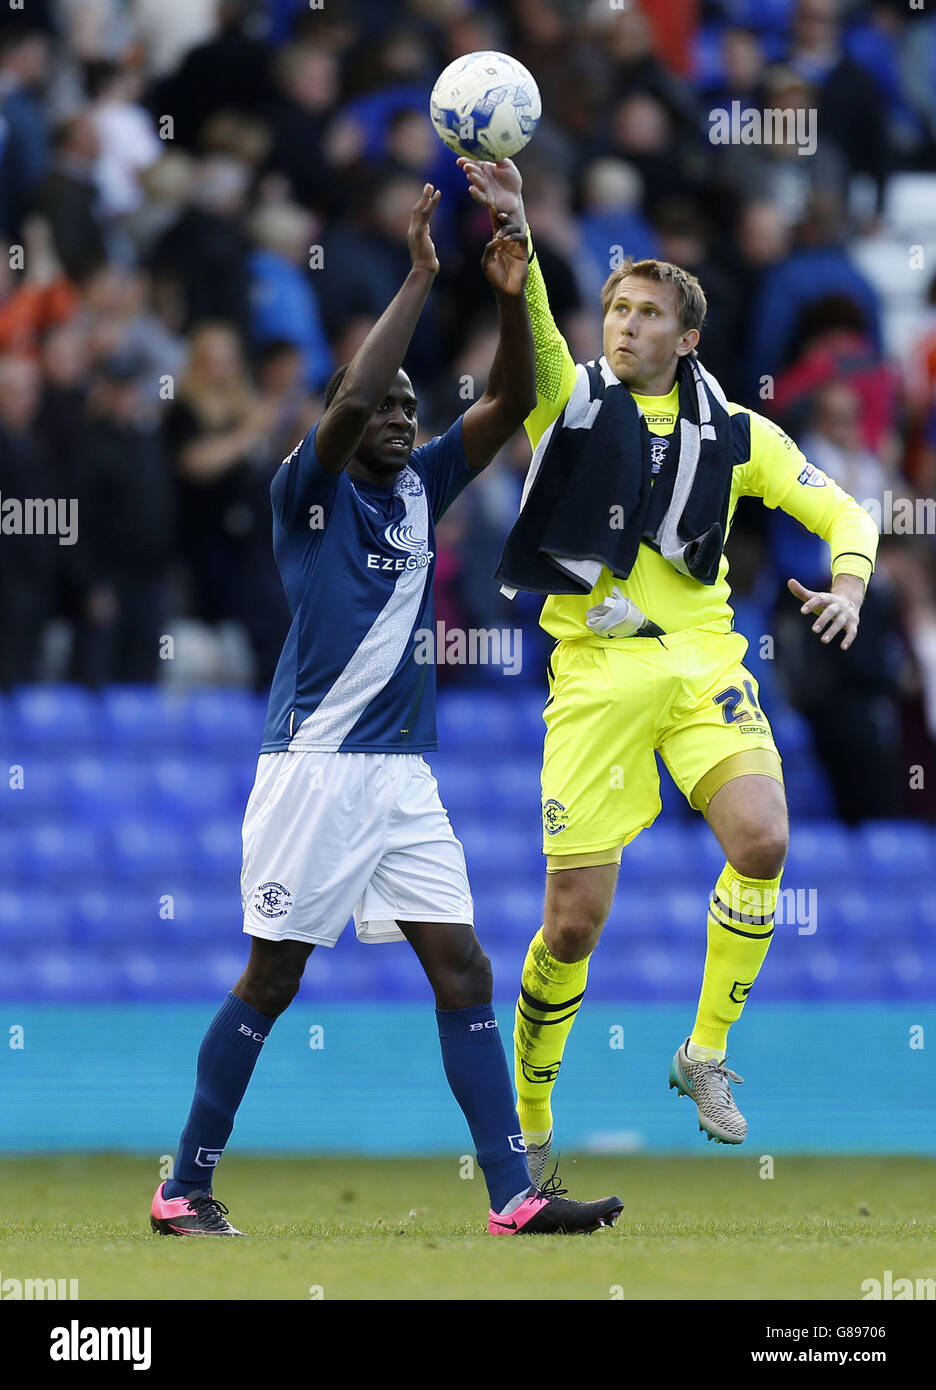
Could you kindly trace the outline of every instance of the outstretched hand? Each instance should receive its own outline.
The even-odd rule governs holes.
[[[441,191],[426,183],[411,215],[407,240],[413,269],[425,269],[434,275],[438,274],[440,268],[428,226],[441,197]]]
[[[823,632],[821,641],[827,645],[838,632],[845,631],[840,647],[845,651],[853,642],[859,626],[859,613],[857,604],[840,593],[810,590],[791,577],[788,581],[788,589],[794,596],[802,600],[801,614],[816,614],[816,620],[811,627],[814,633]]]
[[[526,234],[519,223],[509,221],[507,212],[492,214],[500,224],[495,236],[486,244],[482,257],[482,270],[495,293],[513,297],[523,296],[528,270],[528,258]]]
[[[468,178],[470,194],[476,201],[490,208],[493,218],[496,213],[506,213],[511,222],[516,222],[525,234],[526,228],[526,218],[522,198],[522,176],[514,163],[509,158],[495,163],[461,157],[456,161]]]

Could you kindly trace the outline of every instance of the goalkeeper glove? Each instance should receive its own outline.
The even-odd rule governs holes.
[[[650,621],[632,601],[621,593],[615,584],[609,597],[601,603],[589,609],[586,618],[587,625],[594,634],[606,637],[655,636],[662,635],[662,629]]]

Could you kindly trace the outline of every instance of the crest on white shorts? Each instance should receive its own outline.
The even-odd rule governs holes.
[[[254,896],[253,905],[258,914],[268,919],[275,919],[283,917],[290,911],[292,904],[292,895],[288,889],[276,882],[267,882],[256,889]]]

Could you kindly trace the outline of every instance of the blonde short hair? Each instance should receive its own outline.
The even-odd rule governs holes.
[[[701,331],[707,309],[707,301],[699,281],[693,274],[674,264],[654,259],[635,260],[628,256],[609,276],[601,291],[602,315],[606,316],[614,299],[616,289],[621,280],[628,276],[672,285],[676,296],[677,317],[684,332],[693,329]]]

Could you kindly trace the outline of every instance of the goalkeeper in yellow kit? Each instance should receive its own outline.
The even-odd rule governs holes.
[[[547,596],[539,621],[557,641],[550,660],[542,782],[543,843],[548,862],[544,920],[530,945],[523,969],[515,1032],[518,1111],[535,1183],[542,1177],[552,1141],[551,1095],[570,1030],[585,994],[589,962],[611,907],[623,848],[653,822],[661,809],[655,751],[693,807],[704,815],[727,857],[709,900],[705,967],[695,1023],[670,1064],[669,1085],[696,1102],[700,1127],[711,1140],[741,1144],[747,1129],[729,1084],[741,1079],[725,1067],[727,1032],[739,1017],[767,953],[789,836],[781,763],[752,675],[743,664],[747,640],[734,630],[724,553],[711,582],[700,583],[641,538],[630,573],[617,577],[604,565],[590,593]],[[788,586],[824,644],[841,634],[843,649],[853,643],[878,544],[876,526],[857,503],[808,461],[788,436],[766,418],[726,401],[728,417],[749,416],[749,430],[739,428],[745,456],[733,460],[726,522],[741,496],[756,496],[790,514],[831,546],[830,591],[813,592],[791,578]],[[608,279],[602,291],[604,370],[629,390],[650,433],[654,472],[665,466],[667,440],[680,420],[678,368],[696,349],[707,305],[696,277],[666,262],[626,260]],[[536,348],[537,405],[524,424],[534,449],[572,397],[578,369],[551,315],[533,241],[526,292]],[[509,159],[496,164],[460,159],[473,198],[525,227],[520,173]]]

